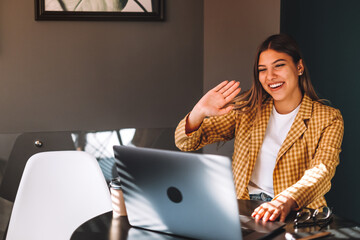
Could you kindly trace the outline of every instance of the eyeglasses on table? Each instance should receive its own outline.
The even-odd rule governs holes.
[[[299,211],[297,212],[296,217],[294,221],[294,227],[297,228],[313,226],[318,226],[323,227],[327,225],[331,222],[332,218],[332,209],[326,206],[323,207],[319,209],[303,208]]]

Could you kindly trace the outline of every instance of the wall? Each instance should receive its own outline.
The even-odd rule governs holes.
[[[191,107],[202,94],[203,64],[203,1],[183,0],[166,0],[166,20],[162,22],[110,22],[34,21],[34,2],[26,0],[1,0],[0,5],[0,77],[1,81],[0,94],[0,133],[10,133],[28,131],[102,130],[129,127],[175,127],[178,121]]]
[[[233,0],[225,0],[220,2],[213,0],[206,0],[204,3],[204,93],[215,86],[223,80],[230,80],[234,79],[240,81],[242,90],[248,90],[252,83],[252,76],[254,59],[257,47],[268,35],[279,33],[280,29],[280,0],[256,0],[258,1],[246,0],[241,1]],[[233,143],[232,141],[219,148],[215,145],[205,147],[205,152],[223,154],[231,157],[233,152]]]
[[[340,158],[340,163],[332,183],[332,189],[326,196],[329,205],[334,208],[335,213],[360,222],[360,193],[356,184],[360,182],[360,176],[358,172],[360,165],[358,158],[360,128],[358,122],[360,118],[359,99],[360,84],[358,70],[359,66],[358,54],[360,50],[359,44],[360,40],[360,20],[358,10],[360,6],[360,2],[356,0],[320,0],[316,1],[308,0],[281,0],[281,31],[291,34],[299,43],[310,71],[312,81],[320,96],[329,100],[333,106],[340,109],[344,119],[345,131]]]

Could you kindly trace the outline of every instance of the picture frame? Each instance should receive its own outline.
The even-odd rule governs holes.
[[[39,21],[46,20],[50,20],[95,21],[160,21],[164,20],[164,0],[35,0],[35,20]]]

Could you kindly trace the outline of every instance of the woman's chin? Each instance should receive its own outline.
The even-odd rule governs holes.
[[[280,101],[284,100],[285,96],[284,98],[283,94],[281,94],[278,92],[275,93],[271,91],[267,91],[270,96],[275,100],[273,101]]]

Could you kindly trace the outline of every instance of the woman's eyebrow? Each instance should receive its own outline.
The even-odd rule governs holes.
[[[284,59],[278,59],[271,64],[275,64],[280,61],[287,61]]]
[[[272,64],[273,65],[281,61],[286,61],[286,59],[279,59],[275,60]],[[259,64],[258,67],[265,67],[267,66],[263,65]]]

